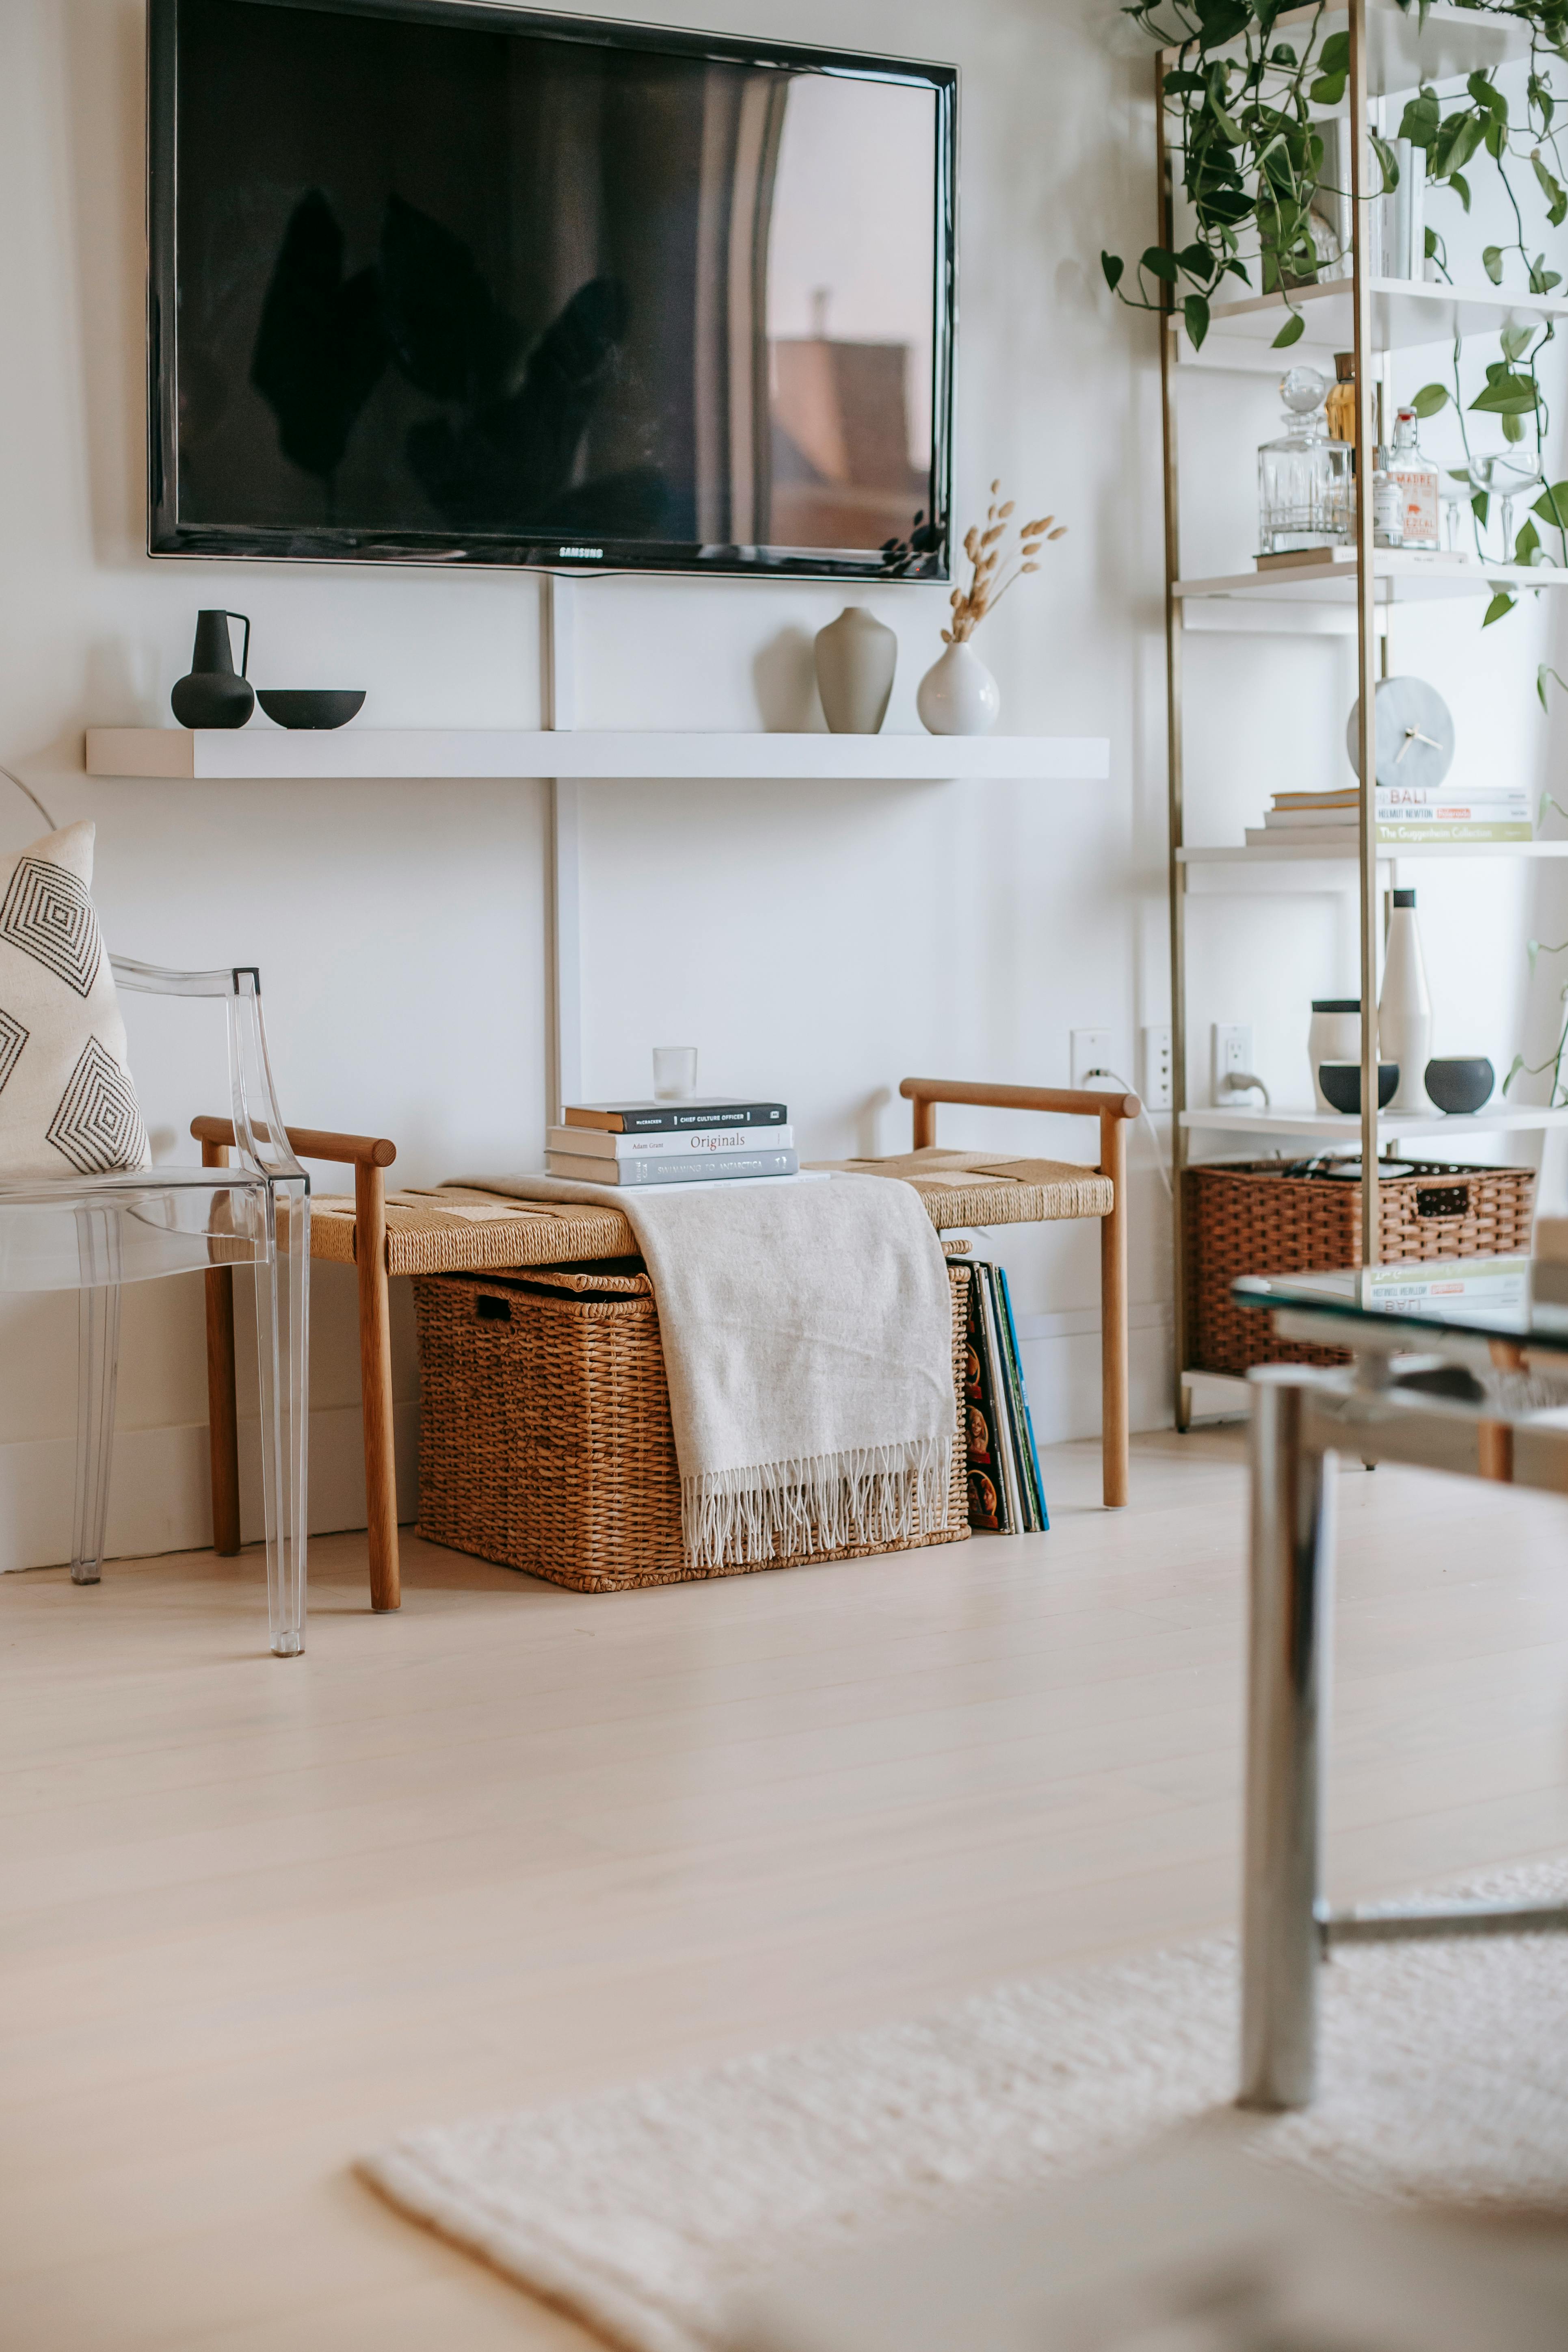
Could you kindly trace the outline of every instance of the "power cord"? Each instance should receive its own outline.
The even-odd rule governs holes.
[[[1261,1092],[1265,1108],[1271,1108],[1271,1097],[1268,1087],[1256,1073],[1231,1071],[1225,1074],[1221,1081],[1221,1093],[1226,1096],[1253,1091]]]
[[[43,817],[52,832],[58,829],[55,819],[38,797],[22,779],[7,767],[0,766],[0,774],[14,784],[33,804]]]
[[[1140,1108],[1139,1116],[1147,1128],[1156,1168],[1168,1198],[1173,1198],[1171,1178],[1166,1169],[1158,1134],[1147,1107],[1139,1096]],[[1122,1087],[1126,1093],[1135,1094],[1136,1090],[1119,1074],[1106,1067],[1095,1067],[1084,1073],[1087,1079],[1105,1078]]]

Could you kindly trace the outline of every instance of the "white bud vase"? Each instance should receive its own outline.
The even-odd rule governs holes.
[[[990,731],[999,713],[1000,697],[996,681],[966,641],[950,644],[921,680],[917,694],[917,712],[927,731],[938,735],[979,735]]]
[[[1431,1108],[1423,1080],[1431,1048],[1431,1002],[1415,910],[1415,891],[1412,888],[1395,888],[1384,949],[1384,973],[1378,1008],[1379,1058],[1399,1064],[1399,1081],[1389,1108],[1398,1111],[1423,1112]]]
[[[863,606],[850,606],[816,635],[815,664],[821,703],[830,732],[875,734],[881,730],[896,671],[898,643],[896,635]]]

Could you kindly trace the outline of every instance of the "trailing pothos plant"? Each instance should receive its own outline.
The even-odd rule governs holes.
[[[1327,147],[1312,110],[1340,107],[1347,92],[1349,33],[1323,33],[1326,6],[1278,32],[1284,0],[1136,0],[1122,9],[1175,57],[1162,83],[1190,237],[1184,245],[1147,247],[1129,277],[1125,257],[1101,254],[1105,280],[1120,299],[1134,308],[1179,310],[1194,348],[1208,333],[1212,304],[1229,278],[1249,290],[1283,293],[1288,313],[1273,343],[1283,350],[1301,338],[1306,321],[1291,293],[1318,276],[1321,261],[1313,206],[1321,194],[1349,194],[1326,174]],[[1568,64],[1568,0],[1460,0],[1479,15],[1515,19],[1528,27],[1531,48],[1523,108],[1516,110],[1490,71],[1472,72],[1461,91],[1443,96],[1426,85],[1407,100],[1397,131],[1421,158],[1427,184],[1449,190],[1469,214],[1472,173],[1482,159],[1499,176],[1516,232],[1510,243],[1485,247],[1481,263],[1493,284],[1521,273],[1531,291],[1547,295],[1563,281],[1542,250],[1531,253],[1514,180],[1521,171],[1535,180],[1554,229],[1568,217],[1553,72]],[[1510,555],[1520,565],[1568,562],[1568,481],[1552,483],[1541,457],[1550,417],[1537,367],[1555,331],[1551,322],[1503,329],[1500,358],[1486,366],[1484,382],[1467,402],[1461,382],[1461,341],[1455,342],[1451,382],[1424,385],[1411,404],[1422,418],[1454,404],[1467,461],[1452,477],[1468,484],[1479,553],[1492,497],[1485,462],[1473,459],[1468,416],[1496,417],[1507,445],[1531,445],[1516,478],[1542,484]],[[1391,142],[1371,136],[1385,194],[1398,185],[1399,164]],[[1426,257],[1448,278],[1446,240],[1428,226]],[[1482,625],[1500,618],[1517,601],[1505,584],[1497,587]],[[1398,0],[1401,6],[1425,15],[1426,0]]]

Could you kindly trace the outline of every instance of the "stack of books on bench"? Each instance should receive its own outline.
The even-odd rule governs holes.
[[[965,1382],[970,1526],[974,1528],[1005,1533],[1044,1532],[1050,1527],[1005,1271],[994,1262],[971,1259]]]
[[[781,1103],[691,1097],[566,1107],[563,1124],[547,1132],[547,1171],[574,1181],[627,1187],[699,1181],[756,1180],[795,1175],[799,1165],[786,1107]]]

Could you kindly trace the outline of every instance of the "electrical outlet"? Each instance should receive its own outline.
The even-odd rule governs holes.
[[[1253,1067],[1253,1031],[1250,1024],[1216,1024],[1213,1026],[1212,1078],[1212,1100],[1216,1106],[1231,1099],[1243,1100],[1230,1096],[1226,1082],[1229,1074],[1249,1072]]]
[[[1111,1031],[1108,1028],[1075,1028],[1070,1033],[1071,1064],[1070,1084],[1074,1089],[1080,1089],[1090,1084],[1089,1073],[1108,1066],[1111,1057]]]
[[[1142,1032],[1142,1067],[1140,1073],[1141,1092],[1145,1105],[1152,1110],[1172,1109],[1173,1095],[1172,1030],[1168,1024],[1145,1024]]]

